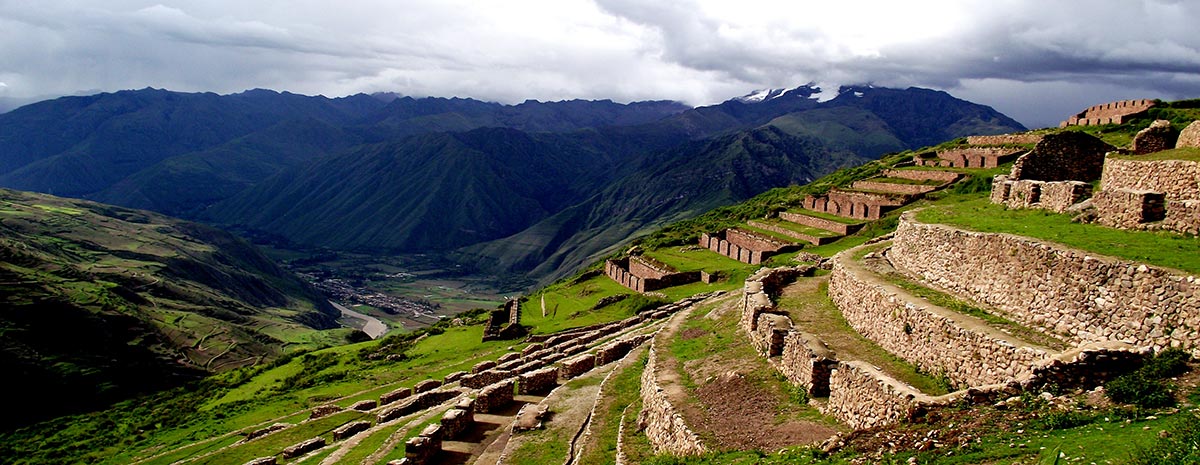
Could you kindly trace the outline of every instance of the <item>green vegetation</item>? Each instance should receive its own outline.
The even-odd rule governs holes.
[[[1200,442],[1200,419],[1193,413],[1185,413],[1174,416],[1163,430],[1170,433],[1159,437],[1152,445],[1136,447],[1133,458],[1127,463],[1131,465],[1168,465],[1200,463],[1200,450],[1197,446]]]
[[[922,222],[946,224],[977,231],[1015,234],[1053,242],[1094,253],[1176,269],[1191,273],[1200,273],[1200,241],[1184,235],[1165,232],[1153,232],[1122,230],[1093,224],[1072,223],[1070,216],[1041,210],[1009,210],[982,197],[963,197],[940,203],[917,214],[917,219]]]
[[[1200,148],[1185,147],[1157,152],[1143,155],[1131,155],[1115,154],[1108,156],[1115,159],[1136,160],[1165,160],[1200,161]]]
[[[839,359],[864,361],[880,368],[889,375],[929,395],[947,394],[951,387],[935,377],[921,372],[913,365],[897,357],[870,340],[862,336],[850,326],[828,296],[828,277],[806,278],[801,287],[778,298],[778,308],[787,311],[794,324],[798,329],[815,335],[837,354]]]
[[[1190,354],[1179,349],[1171,348],[1157,354],[1138,370],[1116,378],[1105,384],[1105,394],[1114,402],[1132,404],[1144,409],[1175,406],[1174,387],[1164,379],[1179,375],[1186,371]]]

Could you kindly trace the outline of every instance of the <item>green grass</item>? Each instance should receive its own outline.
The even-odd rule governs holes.
[[[594,310],[595,305],[603,298],[620,294],[636,294],[635,292],[622,286],[606,276],[602,274],[577,283],[563,281],[549,286],[534,294],[530,295],[528,301],[522,302],[521,324],[529,326],[534,334],[545,334],[573,328],[615,321],[634,315],[639,308],[647,303],[645,298],[634,297]],[[545,297],[546,316],[542,316],[541,296]]]
[[[944,183],[943,181],[935,180],[924,180],[903,178],[881,177],[874,178],[870,178],[863,180],[865,181],[885,183],[894,184],[911,185],[938,186]]]
[[[841,235],[832,231],[807,226],[776,218],[769,218],[771,219],[755,220],[784,229],[820,238],[827,237],[837,237]],[[742,226],[748,229],[762,232],[766,230],[752,226]],[[789,242],[794,242],[798,240],[789,236],[785,236]],[[773,233],[774,236],[782,236],[778,233]]]
[[[790,212],[818,218],[851,225],[860,224],[864,223],[864,221],[840,216],[828,213],[804,209],[795,209],[793,210],[787,210]]]
[[[827,278],[801,278],[821,280],[811,290],[781,297],[778,303],[778,308],[788,312],[794,324],[798,329],[814,334],[826,344],[843,360],[862,360],[880,368],[887,374],[929,395],[939,395],[949,393],[949,387],[943,381],[922,373],[913,365],[897,357],[867,338],[863,337],[849,325],[829,297],[827,291]]]
[[[1130,155],[1114,154],[1109,156],[1109,158],[1128,160],[1144,160],[1148,161],[1169,160],[1180,160],[1185,161],[1200,162],[1200,148],[1187,147],[1185,148],[1172,149],[1143,155]]]
[[[948,202],[918,212],[917,219],[922,222],[946,224],[976,231],[996,233],[1009,233],[1057,243],[1093,253],[1180,270],[1191,273],[1200,273],[1200,242],[1197,238],[1173,233],[1122,230],[1093,224],[1072,223],[1071,216],[1033,209],[1007,210],[1003,206],[991,204],[987,198],[964,197],[962,201]]]

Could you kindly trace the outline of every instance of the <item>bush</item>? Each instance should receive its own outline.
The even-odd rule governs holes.
[[[1200,419],[1193,414],[1185,414],[1181,413],[1171,420],[1165,430],[1170,435],[1158,438],[1154,444],[1149,447],[1137,447],[1129,463],[1135,465],[1159,465],[1192,464],[1200,463],[1200,449],[1195,445],[1200,444]]]
[[[1118,377],[1105,384],[1105,392],[1109,399],[1115,402],[1135,405],[1142,408],[1150,408],[1167,407],[1175,404],[1175,400],[1168,385],[1161,380],[1147,377],[1143,370]]]
[[[1044,415],[1034,421],[1034,425],[1039,428],[1045,430],[1054,430],[1067,429],[1092,423],[1097,419],[1095,415],[1073,410],[1065,411],[1054,410]]]
[[[1171,348],[1163,351],[1158,354],[1146,363],[1141,369],[1147,377],[1155,379],[1162,379],[1177,376],[1187,371],[1187,362],[1191,359],[1190,354],[1178,348]]]

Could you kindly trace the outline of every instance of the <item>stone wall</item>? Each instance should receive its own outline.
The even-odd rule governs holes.
[[[468,429],[474,422],[473,411],[456,408],[447,411],[443,416],[440,422],[444,438],[452,440],[459,436]]]
[[[548,392],[554,388],[557,384],[558,376],[558,369],[554,367],[545,367],[540,369],[528,372],[519,376],[518,384],[519,394],[540,394]]]
[[[1037,144],[1033,150],[1019,157],[1014,164],[1009,177],[1014,180],[1069,181],[1091,181],[1100,177],[1103,169],[1105,154],[1117,149],[1092,136],[1083,133],[1068,131],[1045,136],[1042,141]]]
[[[343,440],[348,438],[359,432],[363,431],[371,427],[371,423],[368,421],[355,421],[343,425],[333,430],[332,432],[333,440],[338,441]]]
[[[816,245],[821,245],[826,244],[838,239],[838,237],[816,236],[799,232],[769,223],[756,220],[750,220],[746,222],[749,226],[787,236],[797,240],[804,241]]]
[[[581,375],[592,369],[596,366],[596,358],[594,354],[586,354],[563,361],[561,365],[559,374],[562,379],[568,380]]]
[[[1167,199],[1180,200],[1200,200],[1200,162],[1181,160],[1145,160],[1109,157],[1105,160],[1101,182],[1101,189],[1124,189],[1162,192]]]
[[[1060,127],[1073,126],[1077,125],[1082,126],[1112,124],[1122,124],[1132,119],[1143,115],[1156,104],[1153,100],[1141,99],[1139,100],[1126,100],[1097,105],[1090,107],[1084,111],[1075,115],[1060,123]]]
[[[755,249],[744,247],[733,242],[746,235],[737,233],[733,229],[728,229],[715,234],[701,233],[699,240],[700,246],[741,262],[752,264],[759,264],[778,253],[783,253],[800,247],[796,244],[781,245],[775,248]],[[758,242],[750,240],[739,240],[744,244],[753,244]],[[763,245],[770,242],[763,241]],[[730,240],[731,236],[735,239]]]
[[[957,385],[975,386],[997,383],[1026,375],[1036,361],[1047,358],[1050,354],[1046,349],[1032,346],[987,325],[976,318],[933,305],[875,277],[853,260],[852,254],[858,248],[839,253],[835,258],[828,290],[829,296],[851,327],[889,352],[911,363],[924,372],[944,375]]]
[[[1093,198],[1093,205],[1096,209],[1097,223],[1112,227],[1126,229],[1137,229],[1145,227],[1147,223],[1156,222],[1164,220],[1166,215],[1166,205],[1164,195],[1160,192],[1126,189],[1106,189],[1097,193]]]
[[[1173,129],[1170,122],[1165,120],[1155,120],[1150,126],[1138,132],[1133,139],[1131,146],[1131,150],[1136,154],[1147,154],[1175,148],[1179,136],[1179,132]]]
[[[886,169],[881,174],[886,177],[925,181],[941,181],[947,183],[957,181],[962,175],[952,171],[926,170],[912,170]]]
[[[825,196],[808,196],[802,201],[802,205],[805,209],[832,214],[848,218],[872,220],[879,219],[888,209],[904,205],[914,197],[906,195],[890,195],[850,191],[835,188],[830,190]]]
[[[316,437],[302,442],[286,448],[282,452],[282,457],[286,459],[294,458],[316,450],[325,447],[327,441],[322,437]]]
[[[1092,196],[1092,188],[1090,184],[1077,181],[1059,181],[1053,182],[1029,180],[1011,180],[1007,175],[998,175],[994,177],[991,198],[992,203],[1001,204],[1009,208],[1030,208],[1050,210],[1059,213],[1063,213],[1073,205]]]
[[[1058,335],[1073,343],[1120,341],[1136,346],[1160,349],[1173,346],[1182,347],[1200,357],[1200,277],[1134,262],[1101,256],[1013,235],[964,231],[947,226],[917,223],[910,213],[902,217],[896,233],[890,257],[894,265],[948,291],[998,308],[1014,321]]]
[[[848,224],[836,221],[811,216],[800,213],[786,212],[787,211],[778,213],[779,218],[791,222],[810,227],[831,231],[843,235],[852,234],[862,227],[862,224]]]
[[[459,395],[460,391],[456,389],[447,389],[424,392],[404,400],[397,405],[383,410],[378,415],[378,419],[377,423],[382,423],[414,413],[453,398]]]
[[[1002,134],[1004,135],[967,136],[967,143],[971,145],[1021,145],[1036,144],[1041,141],[1044,135],[1040,134]]]
[[[814,335],[799,331],[793,330],[784,335],[782,357],[774,367],[794,385],[804,387],[810,396],[817,397],[825,397],[830,395],[829,377],[837,363],[833,353]]]
[[[475,389],[479,389],[498,382],[503,379],[513,376],[508,370],[492,369],[475,374],[464,375],[460,380],[460,385],[467,388]]]
[[[668,266],[647,257],[633,256],[614,260],[605,260],[605,274],[618,283],[637,292],[648,292],[698,281],[700,277],[700,271],[679,272]]]
[[[508,406],[513,402],[515,385],[514,380],[510,378],[483,388],[475,399],[474,407],[476,412],[483,413],[491,413],[496,412]]]
[[[419,393],[429,391],[441,387],[441,382],[437,380],[430,379],[419,382],[413,388],[414,393]]]
[[[382,395],[379,400],[379,405],[386,405],[411,396],[413,392],[411,388],[399,388]]]
[[[792,328],[792,323],[789,317],[785,315],[767,313],[763,313],[758,316],[756,328],[750,339],[752,344],[761,356],[772,357],[782,355],[785,337]]]
[[[1200,200],[1172,200],[1167,202],[1167,212],[1161,224],[1162,228],[1165,229],[1200,236]]]
[[[658,384],[656,372],[657,360],[655,349],[652,344],[649,357],[641,378],[640,393],[643,406],[638,418],[639,427],[648,438],[656,453],[666,453],[682,456],[691,456],[704,454],[707,450],[697,434],[690,429],[683,418],[675,409],[666,395],[662,387]]]
[[[913,195],[918,195],[927,193],[938,189],[939,186],[919,184],[907,184],[877,181],[870,179],[865,180],[855,181],[850,187],[856,189],[899,193]]]
[[[822,411],[848,424],[851,428],[860,429],[897,423],[909,419],[919,399],[924,400],[927,396],[907,385],[894,380],[867,363],[856,361],[844,361],[837,363],[830,376],[829,383],[830,397]]]
[[[933,166],[946,166],[960,168],[994,168],[1023,151],[1024,150],[1001,147],[967,147],[938,151],[936,154],[937,160],[915,157],[914,162],[926,164],[931,163],[937,163]]]

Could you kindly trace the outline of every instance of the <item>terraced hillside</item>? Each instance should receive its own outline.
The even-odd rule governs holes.
[[[22,382],[12,384],[8,390],[21,400],[0,423],[7,428],[86,409],[94,409],[138,394],[180,385],[205,375],[261,362],[280,356],[287,345],[312,346],[342,343],[345,332],[327,335],[314,330],[334,328],[337,313],[311,287],[283,270],[246,243],[222,231],[142,211],[18,191],[0,190],[0,328],[4,335],[0,344],[0,360],[6,373]]]
[[[98,413],[41,424],[0,438],[0,457],[19,457],[16,463],[71,461],[102,463],[546,463],[1188,463],[1195,460],[1200,377],[1190,359],[1198,349],[1200,241],[1151,216],[1124,230],[1097,223],[1107,212],[1102,196],[1090,196],[1095,179],[1074,178],[1135,156],[1097,154],[1087,147],[1128,146],[1151,121],[1139,120],[1123,124],[1044,131],[994,139],[966,139],[894,155],[796,187],[778,189],[647,235],[607,261],[521,298],[517,319],[531,337],[514,340],[485,340],[480,314],[464,314],[422,331],[309,353],[209,379],[205,385]],[[1173,191],[1164,201],[1165,217],[1192,207],[1191,199]],[[1139,158],[1193,163],[1188,149]],[[159,401],[179,412],[158,423],[150,406]],[[1188,114],[1163,104],[1157,116]],[[1039,179],[1030,173],[1052,173],[1069,179]],[[33,447],[32,436],[56,447]],[[649,291],[648,279],[667,285]],[[1193,118],[1170,123],[1182,130]]]

